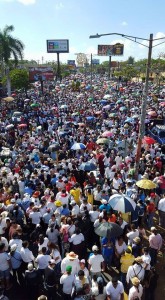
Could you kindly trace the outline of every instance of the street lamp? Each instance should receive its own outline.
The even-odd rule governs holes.
[[[98,34],[98,33],[95,35],[90,35],[89,39],[90,38],[99,38],[103,36],[113,35],[117,35],[125,38],[139,44],[144,46],[148,48],[148,58],[146,66],[146,75],[142,101],[141,112],[140,122],[138,139],[136,153],[136,160],[135,158],[136,164],[136,171],[138,172],[139,167],[139,163],[141,155],[141,150],[142,140],[145,134],[145,125],[146,111],[147,101],[148,91],[149,79],[149,75],[151,63],[152,48],[164,43],[164,41],[160,43],[153,46],[153,42],[155,41],[164,40],[165,38],[165,37],[153,39],[153,34],[150,34],[150,35],[149,39],[138,37],[127,35],[119,33],[114,33]],[[138,41],[139,40],[147,41],[149,43],[148,46]]]

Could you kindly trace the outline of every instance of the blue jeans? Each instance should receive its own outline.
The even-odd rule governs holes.
[[[120,279],[123,284],[123,285],[125,289],[127,285],[126,282],[126,277],[127,273],[125,273],[121,272],[120,275]]]
[[[151,266],[154,266],[156,264],[157,260],[157,250],[152,248],[150,248],[149,251],[149,253],[151,257]]]
[[[112,254],[108,256],[103,255],[104,259],[105,262],[108,267],[110,267],[112,263],[113,254]]]
[[[153,212],[151,213],[149,213],[148,216],[148,220],[147,221],[149,229],[150,228],[154,225],[153,218],[155,215],[155,213]]]

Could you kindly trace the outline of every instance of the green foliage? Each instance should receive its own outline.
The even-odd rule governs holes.
[[[27,89],[29,85],[29,75],[27,71],[23,69],[14,69],[10,71],[10,73],[11,85],[13,89],[23,89],[21,88]],[[5,84],[7,80],[6,75],[4,78],[3,76],[2,83]]]

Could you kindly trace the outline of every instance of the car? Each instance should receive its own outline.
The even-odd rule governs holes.
[[[150,130],[149,128],[148,131],[149,136],[150,136],[160,144],[163,145],[165,145],[165,125],[157,125],[153,126]]]

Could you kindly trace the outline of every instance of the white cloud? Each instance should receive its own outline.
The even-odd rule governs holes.
[[[120,24],[123,26],[127,26],[129,24],[125,21],[124,21]]]
[[[64,8],[64,6],[62,2],[58,2],[55,6],[56,11],[57,10],[60,10]]]
[[[24,5],[31,5],[35,4],[37,0],[0,0],[0,2],[8,2],[6,3],[14,2],[18,2]]]
[[[23,4],[24,5],[31,5],[36,3],[36,0],[17,0],[17,2],[19,2]]]

